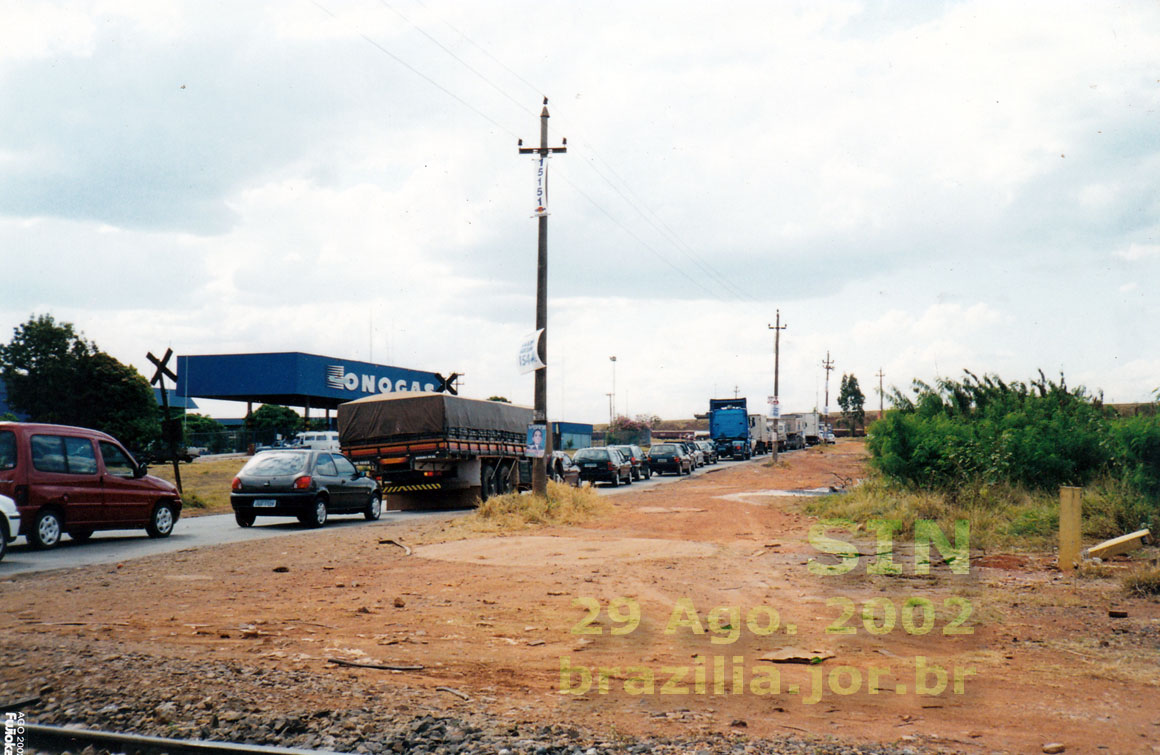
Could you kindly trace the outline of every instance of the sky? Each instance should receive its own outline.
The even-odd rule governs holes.
[[[843,374],[857,376],[869,408],[878,408],[878,371],[887,389],[972,372],[1025,381],[1041,370],[1117,402],[1150,400],[1160,383],[1160,5],[1154,2],[793,2],[368,0],[0,2],[0,340],[37,313],[72,323],[102,349],[151,376],[145,353],[207,354],[294,351],[463,375],[461,395],[533,404],[533,377],[517,371],[518,344],[535,327],[536,163],[517,152],[517,139],[538,146],[542,100],[548,96],[550,143],[568,147],[549,161],[548,412],[553,419],[606,422],[613,390],[616,414],[685,418],[706,411],[709,397],[743,395],[760,412],[773,392],[774,321],[780,311],[780,401],[783,412],[825,408],[825,356],[831,357],[830,408]],[[200,402],[215,417],[241,417],[244,405]]]

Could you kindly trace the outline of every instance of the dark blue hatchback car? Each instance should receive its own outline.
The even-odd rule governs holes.
[[[363,513],[368,520],[377,520],[381,513],[381,495],[375,481],[358,471],[348,459],[339,453],[310,449],[275,449],[258,453],[245,464],[232,482],[231,503],[238,526],[252,527],[257,516],[296,516],[304,526],[322,527],[331,513]]]

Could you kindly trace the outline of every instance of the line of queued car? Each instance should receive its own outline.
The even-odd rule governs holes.
[[[91,429],[51,424],[0,422],[0,560],[13,540],[22,535],[36,548],[51,548],[59,544],[66,533],[73,541],[86,541],[97,531],[143,528],[151,538],[169,537],[182,512],[182,501],[174,484],[155,476],[113,437]],[[308,527],[322,527],[332,514],[361,514],[369,521],[380,519],[383,500],[377,482],[359,470],[334,447],[338,439],[327,438],[320,444],[262,450],[249,459],[232,481],[230,500],[237,525],[250,528],[259,516],[292,516]],[[718,460],[714,445],[706,441],[660,441],[646,453],[636,444],[583,448],[572,455],[555,451],[548,464],[552,478],[572,484],[603,482],[616,486],[670,472],[681,475]]]
[[[614,487],[637,480],[648,479],[654,474],[673,473],[679,475],[691,474],[694,469],[719,462],[717,450],[711,442],[690,440],[666,440],[653,445],[646,454],[638,445],[615,445],[580,449],[570,458],[562,452],[557,452],[550,468],[555,479],[574,484],[604,482]],[[575,477],[568,477],[564,474],[573,470]]]
[[[22,534],[34,548],[47,549],[59,545],[66,533],[72,541],[86,542],[96,531],[144,529],[151,538],[169,537],[182,513],[183,502],[174,484],[148,473],[148,464],[138,461],[114,436],[88,428],[38,423],[0,422],[0,560],[6,553],[9,544]],[[322,527],[331,514],[363,514],[368,521],[380,518],[383,503],[376,481],[361,472],[336,449],[299,447],[259,452],[244,465],[232,482],[231,503],[238,526],[251,527],[258,516],[295,516],[305,526]]]

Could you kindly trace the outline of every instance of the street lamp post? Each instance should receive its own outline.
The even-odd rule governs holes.
[[[615,416],[615,406],[616,384],[616,367],[617,357],[614,355],[609,357],[612,365],[612,389],[610,407],[610,426]]]

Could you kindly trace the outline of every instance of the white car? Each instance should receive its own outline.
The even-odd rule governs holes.
[[[8,543],[15,540],[20,530],[21,517],[13,499],[6,496],[0,495],[0,560],[2,560],[7,551]]]

